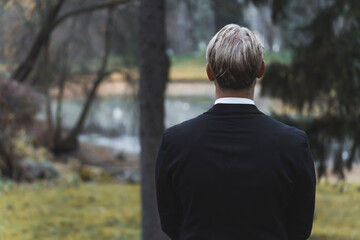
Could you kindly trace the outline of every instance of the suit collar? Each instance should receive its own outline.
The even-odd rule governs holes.
[[[222,113],[244,113],[257,114],[261,114],[262,112],[258,110],[258,109],[255,105],[251,104],[226,104],[218,103],[220,104],[216,104],[205,113],[209,113],[213,114]]]
[[[224,97],[222,98],[218,98],[215,102],[215,104],[221,104],[219,103],[230,104],[255,104],[253,100],[248,98],[231,97]]]

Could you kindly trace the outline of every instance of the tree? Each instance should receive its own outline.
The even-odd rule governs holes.
[[[139,35],[140,39],[139,44],[139,68],[140,72],[139,89],[140,119],[141,166],[141,190],[142,212],[142,232],[143,240],[155,240],[168,239],[161,230],[159,217],[157,209],[155,190],[155,161],[164,128],[164,93],[168,76],[169,61],[166,52],[165,13],[165,0],[155,0],[151,1],[145,0],[141,0],[139,14]]]
[[[225,1],[217,0],[213,0],[211,1],[214,14],[215,30],[216,31],[220,30],[223,26],[232,23],[243,25],[249,25],[244,18],[243,9],[249,4],[253,4],[258,7],[260,6],[264,7],[265,6],[270,8],[271,14],[271,20],[276,21],[279,17],[284,15],[284,6],[288,4],[286,0],[244,0],[240,1],[236,0],[229,0]],[[265,16],[260,16],[261,19]]]
[[[57,17],[65,0],[58,0],[54,6],[50,10],[43,24],[43,26],[36,38],[28,54],[23,62],[19,64],[18,68],[13,72],[12,78],[17,80],[20,82],[24,82],[26,78],[32,69],[43,47],[48,44],[48,43],[52,29],[52,24]]]
[[[58,0],[54,5],[49,11],[45,20],[36,38],[24,60],[22,61],[14,72],[12,78],[20,82],[24,82],[29,74],[32,70],[39,56],[41,51],[46,44],[48,44],[49,39],[52,32],[59,24],[70,17],[81,14],[87,13],[101,9],[115,6],[129,2],[131,0],[120,0],[106,1],[103,3],[92,5],[68,12],[59,17],[58,16],[62,7],[67,0]]]
[[[73,150],[77,148],[78,144],[78,136],[80,133],[84,124],[87,115],[90,109],[91,105],[95,98],[97,89],[104,79],[109,73],[107,70],[108,57],[110,52],[110,48],[111,32],[113,25],[113,18],[112,14],[113,10],[110,6],[108,10],[108,15],[105,28],[104,47],[104,53],[101,62],[100,66],[97,73],[96,79],[93,83],[91,89],[88,94],[83,108],[76,124],[67,135],[64,139],[61,139],[61,121],[58,112],[57,115],[57,123],[59,124],[55,132],[54,137],[54,142],[52,150],[55,153],[61,153]],[[62,92],[64,87],[64,78],[60,82],[60,93],[59,95],[61,103]]]
[[[10,81],[0,76],[0,124],[1,128],[0,137],[0,169],[1,177],[12,179],[16,178],[16,175],[18,171],[18,164],[20,159],[15,152],[15,148],[14,137],[18,134],[20,129],[25,129],[33,124],[36,114],[40,107],[42,100],[40,95],[29,86],[16,82]]]
[[[360,114],[359,108],[360,102],[360,48],[358,40],[360,36],[360,6],[356,0],[345,1],[336,0],[318,5],[318,10],[313,8],[305,22],[295,32],[296,36],[291,43],[291,47],[293,54],[293,59],[290,65],[276,63],[271,65],[262,82],[262,93],[279,97],[286,103],[297,108],[299,116],[296,120],[286,117],[282,119],[307,131],[315,159],[318,163],[318,173],[321,178],[325,173],[327,159],[331,159],[333,164],[333,170],[340,178],[344,178],[344,160],[348,169],[351,169],[360,148],[360,125],[358,121]],[[347,158],[343,159],[344,149],[349,153]],[[305,8],[302,13],[306,12]]]
[[[215,30],[216,32],[226,25],[231,23],[235,23],[236,24],[243,21],[240,9],[240,5],[237,0],[230,0],[226,1],[216,0],[212,0],[214,15],[215,26]]]
[[[59,91],[55,122],[52,121],[50,105],[48,96],[47,110],[50,147],[55,154],[67,152],[74,150],[78,147],[78,136],[81,132],[86,118],[92,103],[96,96],[96,91],[105,78],[110,73],[107,69],[108,58],[110,54],[110,41],[112,37],[113,21],[112,8],[130,2],[130,0],[109,0],[98,4],[82,5],[74,8],[74,2],[70,3],[65,0],[56,0],[53,5],[49,4],[45,10],[38,6],[40,14],[45,16],[39,31],[26,57],[19,65],[13,74],[13,79],[22,82],[28,79],[29,74],[34,71],[36,74],[30,84],[37,84],[40,82],[45,86],[42,86],[42,92],[47,93],[49,87],[57,80],[59,80]],[[67,39],[63,46],[57,47],[64,52],[56,55],[57,59],[52,60],[50,54],[51,50],[50,48],[51,34],[59,25],[69,18],[99,10],[105,9],[108,8],[110,12],[104,27],[105,31],[104,36],[105,49],[98,71],[97,69],[96,78],[90,87],[91,89],[87,93],[86,99],[83,108],[77,121],[73,128],[68,132],[66,136],[62,136],[61,112],[62,96],[65,82],[71,67],[69,64],[62,64],[61,71],[54,71],[60,66],[51,66],[50,62],[55,62],[51,65],[55,65],[66,60],[60,61],[64,58],[66,50],[65,46],[70,45],[71,41],[76,41],[75,34],[71,34]],[[68,7],[62,14],[64,6]],[[36,2],[37,6],[42,3]],[[41,63],[41,67],[36,65]],[[39,57],[41,61],[38,61]]]

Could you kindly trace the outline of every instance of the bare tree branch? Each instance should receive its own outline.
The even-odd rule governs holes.
[[[114,7],[118,5],[127,3],[133,1],[131,0],[114,0],[110,1],[107,1],[103,3],[90,6],[82,8],[66,13],[62,16],[60,17],[54,22],[53,27],[54,28],[59,24],[68,18],[72,16],[78,15],[94,11],[110,7]]]
[[[65,0],[58,0],[58,1],[54,8],[50,11],[48,19],[45,22],[34,42],[26,58],[13,73],[12,78],[20,82],[24,82],[28,75],[31,71],[38,57],[41,50],[45,44],[48,40],[50,35],[55,28],[63,21],[69,17],[94,11],[102,9],[116,6],[120,4],[124,4],[129,2],[133,0],[109,0],[103,3],[90,6],[69,12],[60,17],[56,18]]]
[[[24,82],[26,78],[31,71],[44,45],[46,45],[49,39],[50,34],[52,31],[51,24],[55,19],[59,12],[65,0],[58,0],[54,7],[50,10],[45,22],[37,36],[29,52],[24,60],[13,73],[12,78],[17,80],[20,82]]]
[[[16,0],[14,1],[13,2],[15,7],[20,14],[20,15],[28,28],[29,26],[32,30],[33,26],[29,20],[25,17],[25,11],[21,4]]]
[[[113,7],[109,7],[107,20],[106,23],[106,27],[104,43],[104,53],[101,64],[99,68],[97,73],[97,77],[92,86],[92,88],[88,95],[85,103],[79,118],[76,124],[64,140],[59,143],[58,146],[54,146],[53,152],[57,153],[74,149],[77,147],[77,140],[78,136],[82,129],[87,115],[90,109],[92,103],[96,96],[96,92],[98,88],[101,83],[109,73],[106,71],[111,44],[111,37],[113,25]]]

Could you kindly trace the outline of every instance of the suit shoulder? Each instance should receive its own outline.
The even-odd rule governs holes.
[[[284,123],[274,119],[272,117],[265,115],[263,115],[265,120],[266,121],[271,132],[275,134],[283,139],[288,141],[289,139],[292,143],[294,141],[298,143],[303,143],[307,141],[307,135],[304,131],[297,128],[293,126],[290,126]]]
[[[172,139],[173,138],[177,138],[183,136],[187,136],[195,131],[199,131],[204,124],[204,119],[205,121],[206,116],[205,114],[201,114],[201,115],[183,122],[175,125],[166,129],[164,133],[164,138]]]

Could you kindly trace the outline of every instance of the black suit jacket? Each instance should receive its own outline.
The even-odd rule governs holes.
[[[279,122],[263,114],[252,104],[217,104],[200,116],[167,129],[164,133],[156,164],[156,187],[158,208],[163,231],[173,240],[254,240],[305,240],[310,236],[313,219],[316,181],[313,161],[305,132]]]

